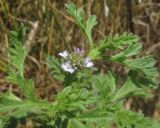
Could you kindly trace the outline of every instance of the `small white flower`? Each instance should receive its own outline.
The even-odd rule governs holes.
[[[84,66],[87,67],[92,67],[93,65],[93,63],[89,57],[88,57],[84,59]]]
[[[64,51],[58,54],[59,55],[63,57],[63,58],[67,58],[67,57],[69,54],[67,50]]]
[[[71,65],[69,61],[65,62],[65,63],[61,65],[61,68],[68,72],[72,73],[77,69],[74,69]]]

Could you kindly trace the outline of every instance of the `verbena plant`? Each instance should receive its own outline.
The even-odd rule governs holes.
[[[8,56],[9,60],[7,80],[19,87],[23,94],[24,98],[22,99],[13,94],[10,90],[0,96],[0,127],[8,127],[10,120],[14,118],[18,120],[23,117],[27,118],[32,118],[37,127],[46,128],[110,128],[113,126],[119,128],[160,128],[157,122],[149,118],[144,117],[143,114],[133,112],[124,108],[124,102],[126,97],[139,96],[147,96],[147,90],[151,88],[157,88],[158,84],[155,78],[159,75],[156,67],[154,67],[156,61],[150,56],[138,57],[138,53],[140,53],[142,49],[142,45],[138,41],[138,37],[132,34],[125,33],[121,35],[116,35],[113,37],[107,36],[95,43],[92,37],[92,29],[97,23],[96,16],[90,15],[87,20],[84,20],[84,13],[82,8],[79,9],[72,3],[66,5],[67,11],[74,19],[75,22],[87,39],[88,50],[84,51],[79,48],[74,48],[74,50],[70,52],[66,50],[58,54],[60,59],[58,59],[53,56],[48,56],[47,59],[48,65],[52,71],[51,73],[55,79],[61,82],[64,88],[54,97],[54,101],[51,102],[36,98],[34,81],[25,79],[24,74],[24,65],[25,59],[28,53],[28,50],[22,42],[24,41],[25,29],[21,28],[19,32],[11,31],[11,45],[8,50]],[[123,84],[119,85],[113,72],[109,71],[105,74],[99,73],[94,64],[101,60],[122,64],[128,69],[127,76]],[[107,51],[112,51],[117,54],[110,55],[106,54]]]

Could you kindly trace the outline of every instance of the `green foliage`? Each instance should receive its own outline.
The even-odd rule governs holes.
[[[92,42],[92,38],[91,34],[92,32],[92,28],[97,24],[96,17],[97,16],[91,15],[88,17],[87,23],[86,21],[86,26],[85,30],[86,34],[89,39],[90,42]]]
[[[116,123],[118,127],[119,128],[158,128],[154,123],[156,122],[152,122],[154,121],[148,118],[143,118],[145,117],[141,114],[135,113],[130,111],[122,110],[117,112],[115,117],[116,119]]]
[[[39,102],[34,102],[27,100],[23,100],[16,96],[12,93],[10,92],[8,92],[0,96],[0,118],[2,118],[2,122],[3,121],[7,122],[10,118],[10,117],[14,117],[18,119],[22,117],[24,117],[28,115],[28,113],[34,113],[39,112],[43,109],[49,106],[48,105],[47,103]],[[2,116],[5,114],[5,117]]]
[[[83,89],[75,88],[70,86],[68,87],[67,87],[64,89],[57,95],[56,100],[56,105],[59,106],[55,108],[58,108],[64,111],[66,110],[67,112],[67,110],[72,111],[76,111],[74,110],[78,111],[87,109],[84,107],[92,103],[93,101],[94,103],[94,99],[91,96],[90,92],[86,89],[85,88]]]
[[[67,12],[72,16],[73,16],[74,19],[76,24],[78,25],[81,31],[82,31],[89,41],[90,46],[93,45],[92,35],[92,31],[93,27],[97,24],[96,17],[97,16],[91,15],[90,15],[85,23],[84,19],[84,13],[82,8],[78,9],[76,7],[74,3],[69,3],[71,4],[66,4]]]
[[[10,80],[14,82],[16,81],[16,77],[15,79],[13,75],[12,76],[13,72],[17,72],[16,73],[21,75],[22,76],[23,76],[24,64],[25,59],[27,55],[27,49],[25,47],[24,48],[22,43],[23,39],[22,35],[20,35],[22,32],[17,33],[17,32],[12,31],[11,34],[11,41],[10,39],[11,45],[13,47],[9,47],[8,50],[8,54],[9,52],[8,56],[10,65],[9,64],[10,69],[9,67],[9,72],[11,72],[11,73],[8,78]],[[24,31],[23,29],[20,31]]]
[[[138,37],[132,34],[123,33],[122,35],[118,35],[118,34],[113,37],[111,37],[113,36],[107,37],[103,40],[102,39],[101,45],[100,43],[101,48],[109,48],[114,50],[119,49],[124,49],[125,44],[126,45],[130,45],[138,41]]]
[[[158,86],[156,78],[159,74],[157,70],[154,66],[156,62],[151,56],[145,56],[138,59],[138,53],[140,53],[142,46],[138,41],[138,37],[132,34],[125,33],[121,35],[117,35],[113,37],[106,37],[100,41],[97,45],[93,44],[92,34],[92,30],[96,23],[96,17],[91,15],[85,22],[83,9],[77,9],[73,3],[71,3],[66,5],[68,13],[74,18],[76,23],[89,41],[89,52],[85,53],[85,57],[90,57],[91,59],[96,61],[100,60],[115,62],[128,67],[128,73],[121,86],[118,81],[113,72],[109,71],[105,74],[99,73],[96,68],[76,67],[77,68],[74,73],[66,72],[62,69],[62,65],[65,61],[66,58],[60,60],[53,56],[47,56],[48,67],[51,68],[51,75],[62,84],[64,88],[57,93],[54,97],[54,101],[49,102],[46,100],[37,99],[35,95],[35,90],[34,83],[31,79],[27,81],[24,77],[24,63],[28,52],[23,43],[25,30],[23,26],[18,32],[11,32],[10,46],[8,52],[9,65],[8,66],[8,74],[7,79],[18,86],[25,97],[21,99],[10,91],[0,95],[0,127],[5,127],[11,117],[18,119],[22,117],[32,116],[35,122],[38,122],[39,127],[58,128],[111,128],[112,124],[116,124],[117,128],[158,128],[158,123],[137,113],[124,109],[123,105],[125,97],[138,96],[143,96],[147,95],[146,91],[151,87],[156,87]],[[104,54],[109,50],[118,54],[111,55],[111,56]],[[130,59],[134,56],[135,59]]]
[[[29,113],[27,112],[32,112],[32,110],[38,110],[38,108],[42,107],[41,104],[36,102],[35,92],[34,83],[32,80],[26,80],[24,77],[24,64],[26,57],[28,53],[28,50],[24,47],[23,43],[24,39],[25,29],[23,26],[17,31],[19,32],[12,31],[10,37],[11,35],[10,42],[10,46],[8,49],[8,57],[9,61],[8,68],[8,73],[7,80],[19,86],[22,92],[26,99],[24,100],[23,100],[16,96],[11,92],[6,93],[0,96],[0,117],[3,117],[2,120],[8,121],[10,117],[14,116],[12,117],[20,118],[27,115]],[[3,115],[6,115],[4,119]]]
[[[139,70],[146,75],[150,77],[157,77],[158,75],[157,67],[156,69],[154,66],[156,62],[151,56],[146,56],[141,58],[130,60],[129,59],[123,62],[128,66],[128,67],[132,69]]]
[[[30,78],[30,80],[26,80],[22,77],[21,76],[17,76],[17,83],[20,87],[22,89],[23,93],[27,99],[34,101],[36,100],[35,96],[35,92],[34,83]]]
[[[119,52],[121,53],[114,56],[113,55],[111,59],[124,59],[129,56],[137,54],[141,49],[141,45],[136,43],[136,44],[134,43],[138,41],[138,37],[132,34],[123,33],[122,35],[117,35],[113,37],[109,36],[111,37],[105,37],[104,39],[100,40],[98,46],[95,46],[95,48],[91,49],[89,53],[89,56],[93,59],[99,59],[103,57],[105,57],[104,54],[106,51],[107,50],[113,50],[111,51],[120,50],[118,49],[122,50],[126,49],[125,51],[121,52]],[[126,46],[128,46],[127,50],[126,47]]]
[[[8,49],[8,57],[9,61],[8,68],[8,74],[7,79],[11,82],[18,85],[21,89],[26,98],[31,99],[29,100],[33,100],[37,99],[35,97],[34,91],[35,93],[34,86],[34,82],[31,80],[25,80],[24,75],[24,64],[26,57],[28,53],[28,51],[23,45],[24,37],[25,33],[25,29],[23,26],[17,31],[19,32],[12,31],[11,34],[10,45],[11,45]]]
[[[111,56],[110,60],[120,62],[124,63],[122,62],[128,58],[126,57],[129,57],[137,54],[141,51],[142,45],[139,43],[135,43],[137,44],[131,44],[123,51],[118,54]]]
[[[75,119],[71,119],[68,124],[68,128],[87,128],[83,123],[78,120]]]
[[[58,60],[53,56],[47,56],[47,63],[49,68],[52,69],[51,74],[54,78],[60,81],[64,81],[64,76],[65,78],[64,74],[61,73],[63,72],[60,66],[60,64]]]
[[[125,82],[124,84],[118,91],[115,95],[114,94],[113,100],[117,101],[116,100],[124,98],[124,97],[129,95],[130,94],[135,94],[133,93],[137,91],[141,91],[142,90],[143,92],[142,88],[138,88],[132,81],[129,77],[128,78]],[[138,93],[141,94],[140,92]]]

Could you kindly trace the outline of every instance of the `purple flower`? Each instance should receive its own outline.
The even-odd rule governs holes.
[[[65,63],[61,65],[62,69],[63,69],[68,72],[73,73],[76,69],[73,68],[69,61],[65,62]]]
[[[78,49],[80,48],[74,48],[74,52],[77,53],[78,53],[82,56],[84,52],[85,51]]]
[[[63,57],[63,58],[67,58],[67,57],[69,54],[67,50],[64,51],[58,54],[59,55]]]
[[[84,67],[92,67],[93,65],[93,63],[89,57],[88,57],[84,59]]]

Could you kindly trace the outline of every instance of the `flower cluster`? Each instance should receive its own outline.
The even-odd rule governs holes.
[[[88,57],[84,57],[84,51],[79,49],[80,48],[74,48],[74,51],[73,52],[69,54],[70,53],[66,50],[58,54],[65,59],[65,61],[62,65],[61,63],[61,68],[65,71],[72,73],[76,71],[78,69],[82,67],[89,67],[89,68],[93,66],[93,64],[92,60]]]

